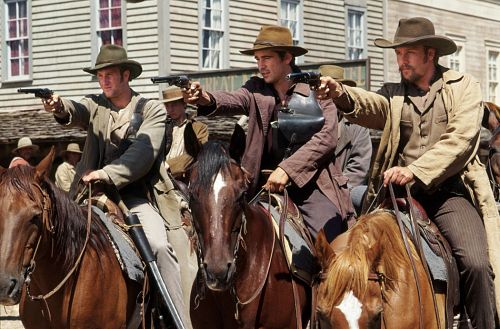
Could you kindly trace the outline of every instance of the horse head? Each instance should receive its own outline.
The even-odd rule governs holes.
[[[25,165],[7,169],[0,168],[0,304],[7,305],[13,305],[19,302],[26,274],[31,265],[32,258],[42,233],[48,215],[46,213],[50,207],[50,202],[42,191],[40,186],[48,174],[55,154],[54,147],[49,153],[35,168]]]
[[[248,187],[248,176],[238,163],[229,156],[229,151],[219,142],[207,142],[192,169],[190,178],[189,193],[190,204],[193,220],[193,224],[197,234],[198,244],[198,254],[203,275],[209,288],[213,290],[225,290],[229,288],[236,270],[236,261],[242,232],[245,228],[245,219],[244,212],[246,205],[245,194]]]

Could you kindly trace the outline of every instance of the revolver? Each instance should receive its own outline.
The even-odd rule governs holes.
[[[297,73],[293,73],[287,74],[286,79],[291,81],[294,83],[306,83],[310,85],[311,89],[312,89],[316,88],[320,86],[320,80],[321,74],[318,72],[299,72]]]
[[[34,94],[35,97],[37,97],[45,99],[50,99],[53,93],[53,91],[47,88],[20,88],[16,91],[19,93],[32,94]]]
[[[155,77],[151,78],[151,81],[156,84],[159,83],[167,83],[171,86],[174,85],[180,88],[182,88],[189,89],[190,85],[190,79],[185,75],[173,75],[171,76]]]

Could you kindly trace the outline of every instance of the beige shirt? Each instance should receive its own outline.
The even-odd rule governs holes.
[[[441,93],[442,91],[443,80],[440,78],[432,84],[429,91],[425,92],[412,85],[407,87],[409,96],[405,97],[401,117],[401,127],[400,125],[401,137],[399,147],[399,156],[398,165],[403,166],[408,166],[430,149],[435,143],[439,141],[443,133],[445,133],[448,122],[447,113],[445,109]]]
[[[69,192],[70,188],[75,176],[75,167],[69,163],[65,161],[65,162],[61,163],[58,167],[55,174],[55,185],[61,189],[67,192]]]
[[[119,150],[120,142],[124,137],[129,126],[131,117],[133,111],[130,107],[131,102],[125,108],[117,111],[112,109],[110,113],[107,132],[105,148],[105,163],[109,163],[117,158],[121,155]]]
[[[166,154],[166,159],[167,161],[171,159],[179,156],[185,153],[185,149],[184,132],[188,121],[186,118],[180,125],[176,125],[173,127],[172,136],[172,143],[169,151],[167,155]]]

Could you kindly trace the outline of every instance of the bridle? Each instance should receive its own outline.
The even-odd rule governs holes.
[[[91,196],[91,184],[89,184],[89,191],[88,210],[86,236],[83,247],[74,265],[58,285],[46,294],[32,295],[30,289],[31,277],[36,268],[36,263],[35,259],[44,234],[40,232],[35,249],[28,266],[25,268],[24,275],[27,296],[29,297],[31,301],[43,301],[48,312],[49,318],[50,320],[50,311],[48,307],[47,300],[60,290],[66,283],[76,270],[80,264],[90,237],[91,214],[92,215],[90,198]],[[52,203],[48,194],[38,183],[33,185],[39,190],[43,197],[42,200],[42,227],[49,232],[52,237],[55,233],[54,226],[52,222]]]

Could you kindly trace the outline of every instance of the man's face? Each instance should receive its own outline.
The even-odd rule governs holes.
[[[165,103],[165,106],[167,111],[167,115],[175,121],[176,121],[184,119],[185,115],[185,105],[183,100],[181,99],[182,100],[172,101],[174,102]]]
[[[98,70],[97,75],[100,87],[107,98],[112,99],[120,96],[124,91],[129,89],[128,81],[130,75],[130,71],[126,70],[122,74],[118,66],[111,66]]]
[[[17,151],[18,155],[22,158],[27,161],[31,158],[33,153],[33,149],[29,147],[25,147],[27,148],[22,148]]]
[[[415,46],[399,47],[395,48],[399,70],[403,79],[409,82],[416,84],[434,67],[434,58],[436,55],[436,50],[432,48],[425,49],[423,45],[413,45]]]
[[[285,78],[286,75],[291,72],[290,63],[292,59],[291,54],[287,52],[282,60],[276,51],[268,50],[257,50],[254,54],[259,72],[267,83],[273,84]]]

